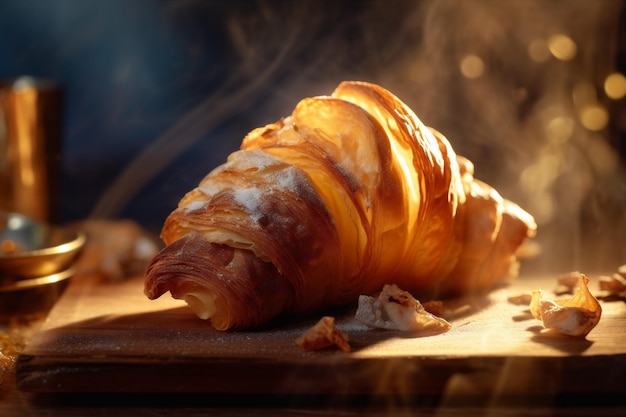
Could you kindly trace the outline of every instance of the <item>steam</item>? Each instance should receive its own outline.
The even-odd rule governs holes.
[[[285,116],[303,96],[327,94],[343,79],[359,79],[380,84],[402,98],[426,124],[444,133],[458,152],[475,162],[477,177],[495,186],[504,196],[519,203],[534,215],[539,225],[538,240],[549,254],[537,267],[613,267],[609,263],[626,263],[626,219],[626,185],[623,156],[617,150],[616,96],[608,93],[603,85],[616,70],[617,34],[622,3],[575,0],[566,2],[485,0],[468,2],[445,0],[412,2],[386,1],[343,2],[259,2],[244,11],[228,13],[228,45],[239,57],[228,80],[195,109],[146,147],[111,184],[94,208],[92,217],[116,217],[145,185],[205,135],[249,103],[262,97],[266,105],[251,110],[259,126]]]
[[[103,218],[117,216],[129,201],[156,175],[195,143],[200,137],[214,129],[231,115],[247,105],[247,102],[259,94],[272,80],[296,37],[287,38],[269,62],[264,62],[262,66],[256,63],[254,51],[249,51],[240,27],[234,23],[230,25],[234,46],[241,50],[242,63],[233,69],[233,74],[222,87],[191,111],[183,118],[149,145],[131,162],[102,195],[90,214],[94,218]]]
[[[436,1],[424,13],[413,17],[422,24],[424,37],[419,54],[406,57],[407,78],[413,74],[413,88],[397,88],[409,95],[408,103],[416,96],[413,107],[426,123],[444,132],[456,150],[474,161],[478,177],[492,184],[506,196],[521,204],[534,215],[539,225],[538,240],[549,253],[542,258],[541,268],[597,268],[626,261],[626,253],[621,249],[626,225],[623,214],[626,210],[623,162],[615,146],[618,137],[615,127],[619,114],[610,115],[612,103],[603,84],[615,71],[616,43],[621,5],[616,3],[575,1],[566,4],[540,1],[505,2],[490,1],[472,2]],[[419,99],[418,92],[427,92],[427,99]]]

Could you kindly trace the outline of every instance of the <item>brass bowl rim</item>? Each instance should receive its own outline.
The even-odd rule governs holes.
[[[44,257],[52,255],[61,255],[67,253],[71,253],[80,250],[86,242],[87,237],[85,233],[79,230],[55,225],[39,221],[18,213],[2,212],[0,217],[7,219],[10,217],[18,217],[30,223],[47,227],[53,230],[63,230],[67,234],[63,237],[68,241],[52,246],[47,246],[39,249],[25,250],[12,253],[0,253],[0,261],[5,260],[27,259],[37,257]]]
[[[86,243],[86,235],[81,231],[76,230],[73,235],[73,239],[67,242],[58,245],[37,249],[15,252],[17,253],[0,253],[0,261],[3,259],[19,259],[23,258],[25,259],[35,257],[43,257],[51,255],[58,255],[79,250]]]
[[[64,281],[70,278],[74,275],[74,269],[70,267],[68,269],[44,276],[21,279],[13,281],[8,284],[0,284],[0,293],[27,290]]]

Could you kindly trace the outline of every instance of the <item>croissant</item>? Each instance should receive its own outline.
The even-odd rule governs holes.
[[[218,330],[259,326],[282,314],[303,315],[354,302],[362,294],[373,294],[389,283],[422,298],[487,290],[515,269],[517,248],[537,230],[532,216],[514,203],[503,198],[495,189],[473,177],[473,163],[455,154],[448,140],[439,132],[424,125],[407,105],[381,86],[362,82],[342,82],[330,96],[306,98],[298,103],[290,116],[250,132],[237,150],[181,199],[176,209],[166,218],[161,235],[166,247],[154,258],[146,270],[145,293],[152,300],[169,291],[174,298],[184,300],[195,313]]]

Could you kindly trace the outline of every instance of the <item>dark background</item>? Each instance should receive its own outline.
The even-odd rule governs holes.
[[[624,169],[626,115],[622,100],[611,100],[602,92],[607,74],[624,71],[623,3],[619,1],[504,1],[493,0],[379,1],[41,0],[0,0],[0,78],[9,79],[25,75],[57,81],[64,93],[63,142],[58,223],[89,218],[132,218],[155,234],[183,194],[234,151],[247,131],[287,115],[302,96],[328,94],[344,79],[371,81],[388,88],[413,108],[423,121],[446,135],[457,152],[475,161],[477,177],[495,186],[505,196],[519,203],[536,217],[544,253],[533,265],[542,269],[611,269],[626,261],[626,183]],[[548,37],[564,33],[576,43],[576,57],[566,61],[550,57],[540,61],[528,59],[530,42]],[[594,101],[609,112],[609,121],[600,131],[590,131],[579,121],[580,109],[574,93],[582,85],[592,89]],[[484,61],[484,73],[474,80],[463,76],[458,65],[470,53]],[[569,122],[566,138],[554,141],[546,128],[555,117]]]

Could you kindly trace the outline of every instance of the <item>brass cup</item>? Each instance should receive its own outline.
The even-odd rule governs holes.
[[[58,194],[58,176],[61,157],[61,91],[54,82],[28,77],[22,77],[11,81],[0,81],[0,210],[24,214],[41,221],[56,221],[56,202]]]

